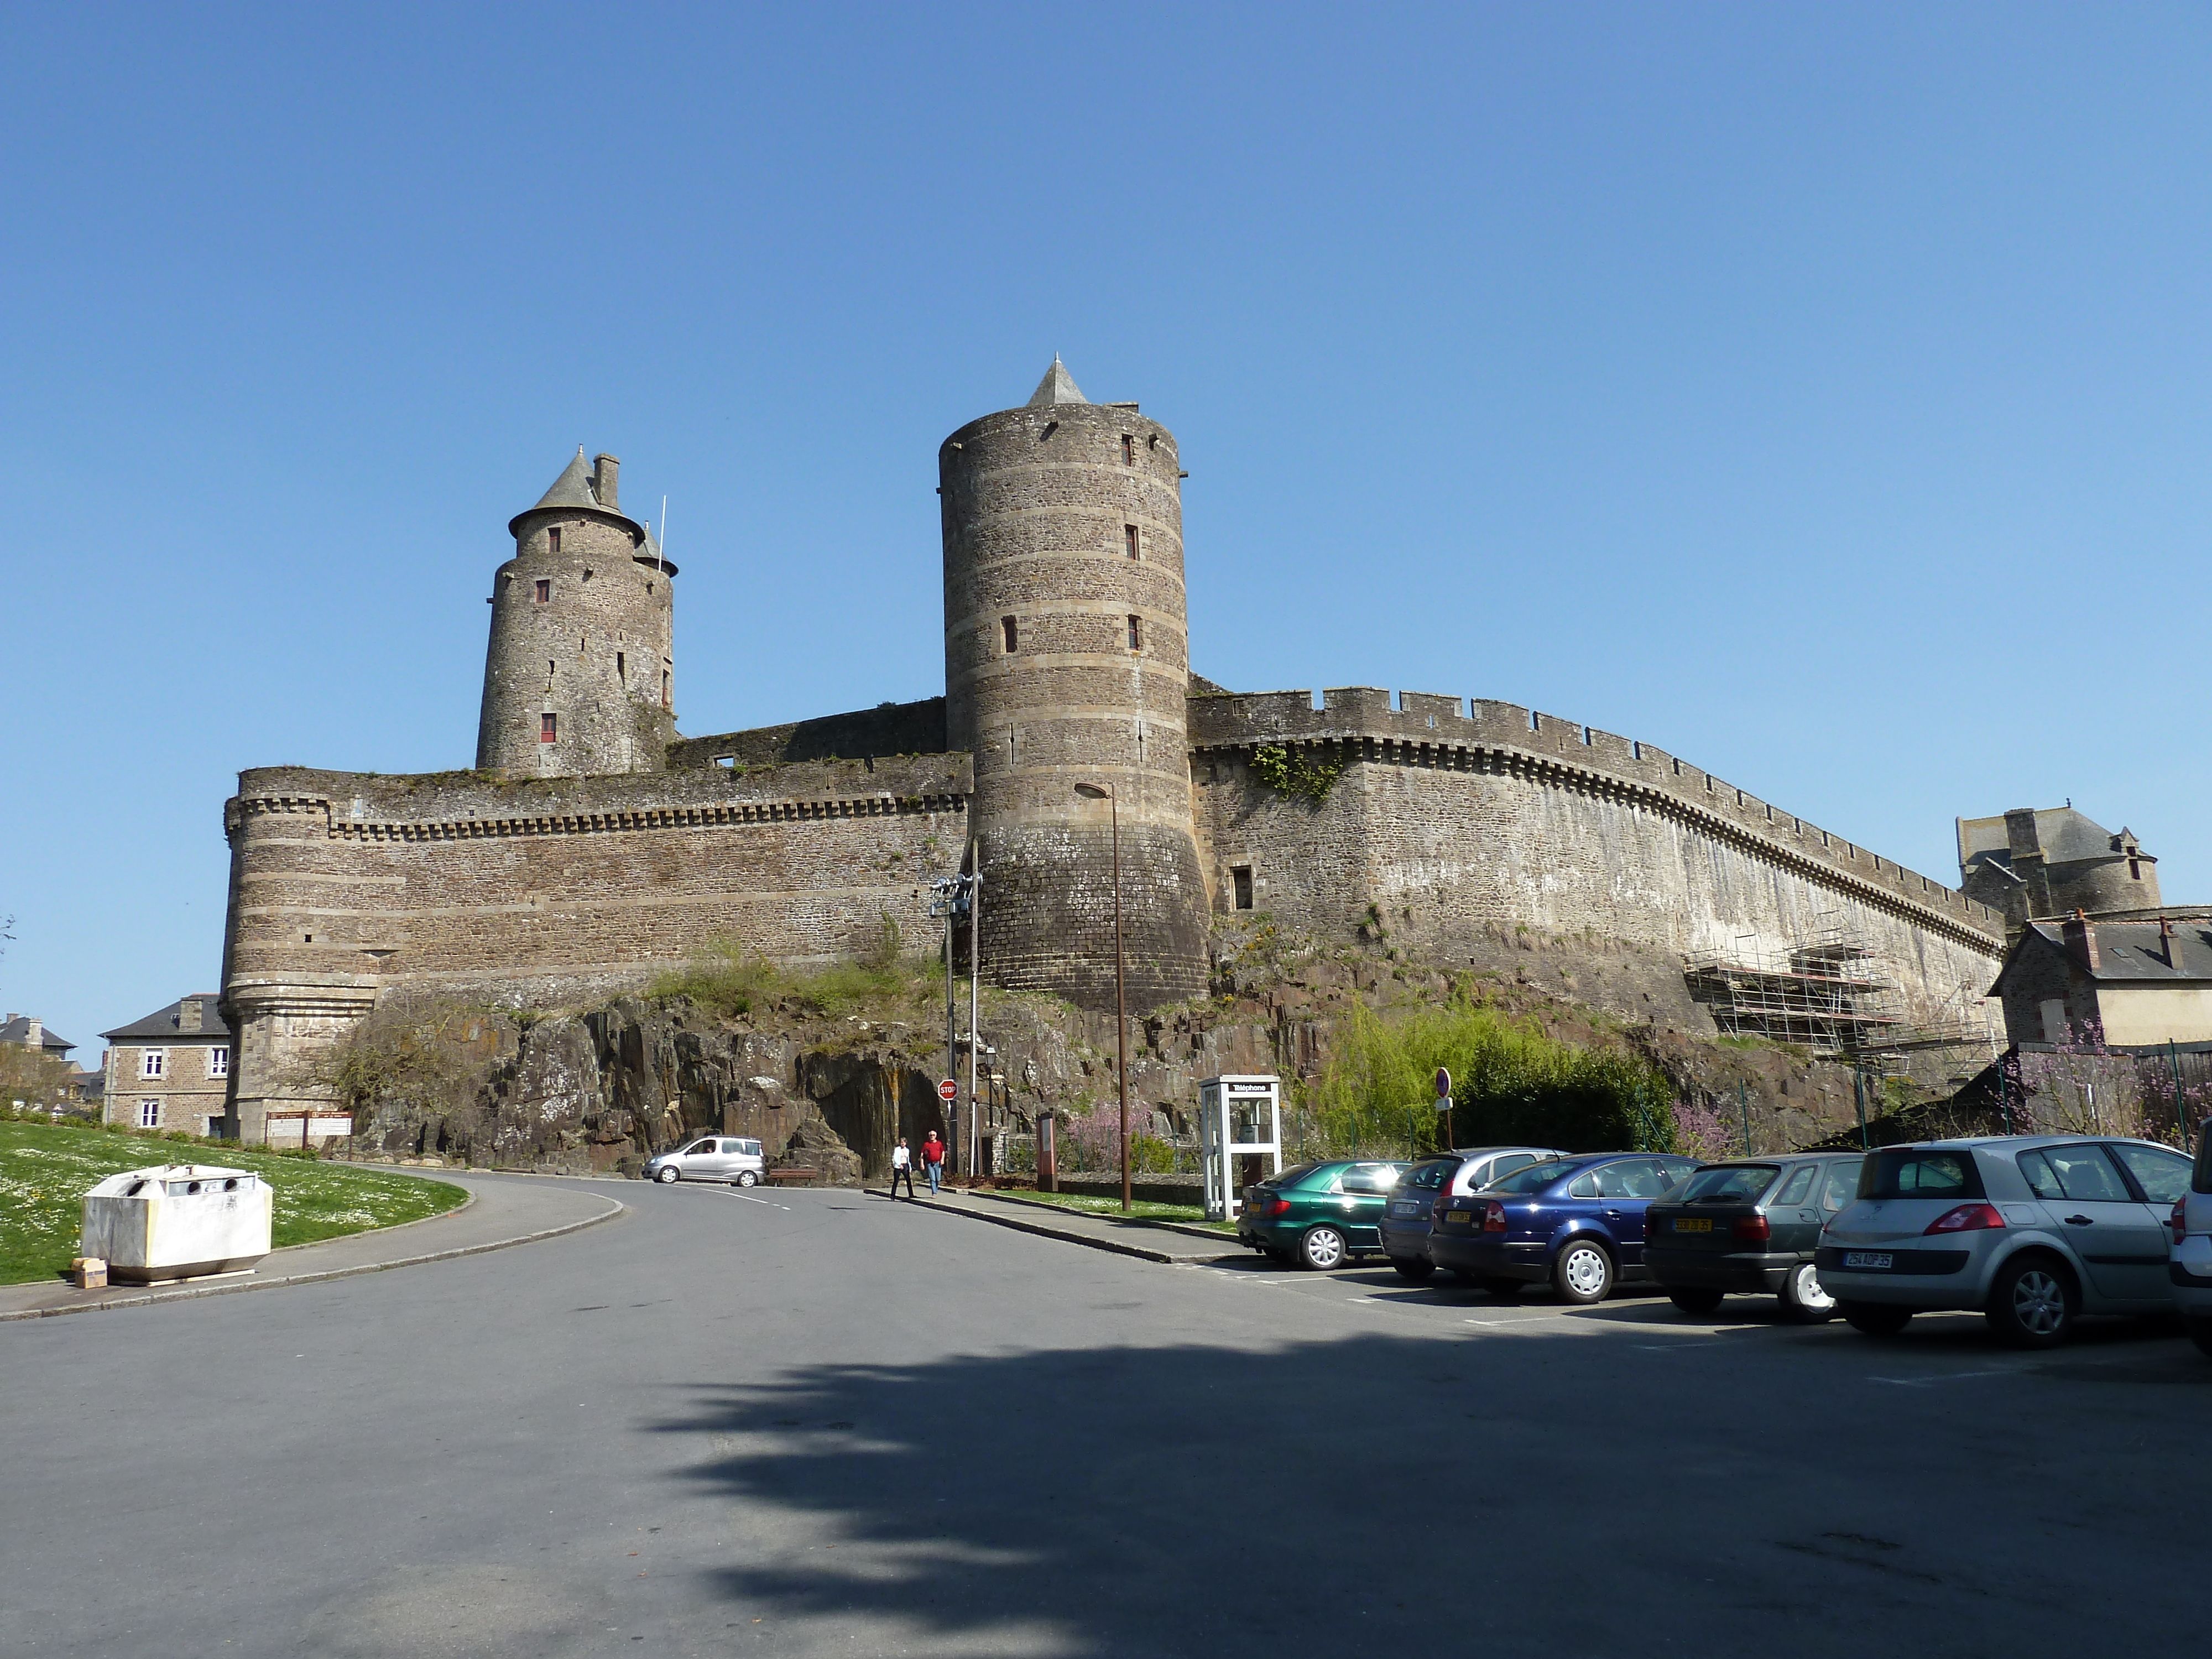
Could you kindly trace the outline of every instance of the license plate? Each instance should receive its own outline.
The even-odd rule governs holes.
[[[1710,1233],[1712,1230],[1712,1224],[1710,1218],[1676,1218],[1672,1224],[1673,1231],[1679,1233]]]
[[[1471,1212],[1461,1210],[1447,1212],[1445,1219],[1449,1224],[1468,1224],[1471,1218]]]
[[[1847,1269],[1885,1270],[1893,1267],[1893,1254],[1885,1252],[1847,1251],[1843,1257],[1843,1265]]]
[[[1420,1206],[1418,1201],[1396,1203],[1392,1206],[1392,1214],[1404,1216],[1417,1215],[1419,1212]]]

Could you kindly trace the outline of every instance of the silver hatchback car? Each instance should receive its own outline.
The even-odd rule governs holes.
[[[1918,1310],[1979,1310],[1999,1337],[2021,1346],[2051,1346],[2064,1340],[2080,1314],[2161,1314],[2175,1308],[2167,1267],[2172,1205],[2189,1182],[2192,1161],[2171,1148],[2144,1141],[2073,1135],[1963,1139],[1878,1149],[1866,1157],[1856,1199],[1825,1224],[1816,1254],[1819,1277],[1847,1321],[1869,1334],[1893,1334]]]
[[[707,1136],[650,1159],[646,1168],[646,1178],[665,1184],[681,1180],[731,1182],[741,1187],[755,1186],[763,1178],[765,1165],[761,1141],[746,1137]]]
[[[2199,1127],[2194,1176],[2171,1211],[2172,1251],[2168,1271],[2174,1301],[2195,1343],[2207,1356],[2212,1356],[2212,1121]]]

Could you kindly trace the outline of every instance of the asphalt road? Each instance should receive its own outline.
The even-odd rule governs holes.
[[[2176,1335],[2118,1325],[2050,1357],[1994,1349],[1972,1319],[1922,1320],[1897,1341],[1777,1325],[1752,1301],[1695,1324],[1648,1296],[1584,1311],[1402,1286],[1388,1272],[1155,1266],[841,1191],[773,1194],[608,1182],[636,1212],[570,1238],[322,1285],[0,1327],[0,1653],[362,1656],[706,1654],[1376,1655],[2060,1655],[2202,1650],[2211,1619],[2197,1590],[2212,1364]]]

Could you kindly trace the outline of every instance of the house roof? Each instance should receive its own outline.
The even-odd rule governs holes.
[[[0,1024],[0,1042],[21,1045],[27,1043],[32,1017],[17,1015]],[[77,1045],[60,1038],[50,1030],[42,1030],[41,1053],[64,1054]]]
[[[2212,983],[2212,923],[2202,918],[2172,922],[2178,965],[2167,965],[2159,922],[2093,922],[2092,927],[2098,949],[2098,967],[2090,969],[2068,953],[2061,922],[2030,922],[2007,955],[1991,993],[1996,994],[2021,955],[2031,951],[2052,951],[2068,956],[2070,967],[2100,984]]]
[[[137,1021],[100,1035],[106,1041],[157,1038],[167,1043],[226,1040],[232,1035],[217,1009],[217,993],[198,993],[191,995],[202,1003],[201,1028],[197,1031],[184,1031],[179,1024],[182,998]]]

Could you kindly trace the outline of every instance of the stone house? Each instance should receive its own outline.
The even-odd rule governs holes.
[[[0,1042],[29,1047],[38,1049],[49,1060],[64,1062],[76,1046],[46,1029],[41,1019],[37,1017],[9,1012],[0,1024]]]
[[[2029,921],[2008,949],[1991,994],[2001,999],[2012,1044],[2093,1045],[2120,1049],[2212,1042],[2212,919],[2202,915],[2118,922],[2101,921],[2080,913],[2062,921]]]
[[[130,1024],[100,1034],[108,1043],[104,1066],[102,1121],[139,1128],[175,1130],[210,1137],[227,1136],[233,1043],[231,1030],[219,1012],[217,993],[199,993],[185,997]]]

